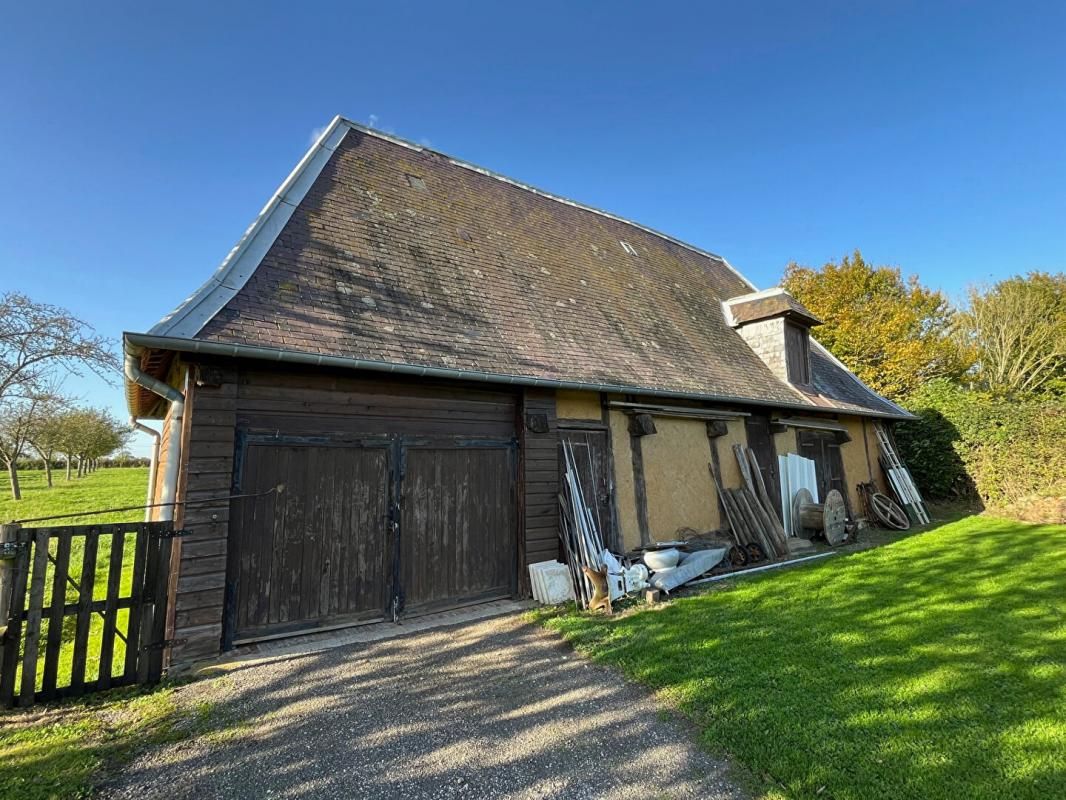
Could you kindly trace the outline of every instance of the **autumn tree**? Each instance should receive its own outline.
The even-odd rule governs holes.
[[[1006,396],[1047,392],[1066,393],[1066,273],[1051,274],[1034,272],[1027,275],[1007,278],[986,289],[970,288],[968,306],[959,316],[959,334],[964,347],[972,353],[974,382],[994,394]]]
[[[825,323],[814,330],[816,338],[872,389],[892,399],[902,399],[930,380],[939,377],[958,377],[967,367],[964,353],[953,336],[954,312],[944,295],[920,284],[915,275],[904,279],[898,268],[870,265],[857,249],[852,255],[815,269],[790,262],[785,272],[784,287]]]

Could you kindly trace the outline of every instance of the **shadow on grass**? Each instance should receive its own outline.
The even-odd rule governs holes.
[[[974,516],[875,550],[736,584],[733,589],[681,600],[661,610],[633,614],[613,621],[572,614],[549,622],[581,649],[664,693],[701,727],[707,745],[734,753],[749,767],[772,776],[796,796],[815,796],[820,790],[835,798],[1042,798],[1066,795],[1066,543],[1066,527],[1033,526]]]

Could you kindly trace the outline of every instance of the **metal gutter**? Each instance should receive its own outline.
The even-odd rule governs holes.
[[[179,469],[185,396],[179,391],[163,381],[142,371],[139,364],[139,354],[130,350],[127,345],[124,362],[125,374],[127,379],[170,401],[170,419],[168,427],[168,442],[163,484],[163,492],[160,501],[163,505],[160,514],[161,520],[173,520]]]
[[[153,443],[151,451],[145,514],[145,521],[150,523],[152,514],[151,508],[155,503],[155,491],[161,440],[161,433],[155,429],[143,424],[134,417],[130,417],[130,423],[131,427],[153,437]]]
[[[127,355],[140,352],[135,348],[147,348],[234,358],[245,358],[263,361],[369,371],[410,376],[479,382],[492,384],[551,388],[727,403],[773,408],[785,408],[813,412],[832,412],[891,419],[903,418],[896,415],[842,408],[817,406],[703,392],[689,392],[619,384],[606,384],[511,375],[470,370],[412,365],[257,346],[126,332],[124,338]]]

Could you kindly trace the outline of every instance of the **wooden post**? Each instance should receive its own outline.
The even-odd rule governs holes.
[[[0,625],[6,625],[8,619],[15,572],[15,558],[0,558]],[[0,547],[13,545],[17,540],[19,528],[19,524],[2,524],[0,528]]]
[[[4,565],[5,570],[0,591],[3,605],[3,615],[0,619],[5,625],[2,641],[2,656],[0,656],[0,705],[8,707],[12,705],[15,693],[15,683],[22,630],[22,615],[25,604],[25,597],[29,568],[29,547],[17,549],[15,559],[0,559],[0,564]],[[0,534],[8,545],[19,540],[19,525],[4,525]]]

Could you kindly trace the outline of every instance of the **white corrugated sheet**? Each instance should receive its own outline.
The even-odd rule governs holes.
[[[786,532],[791,536],[797,535],[793,528],[791,514],[792,499],[801,488],[806,488],[810,493],[815,503],[820,502],[814,461],[803,457],[797,454],[789,454],[785,456],[778,456],[783,519],[783,526]]]

